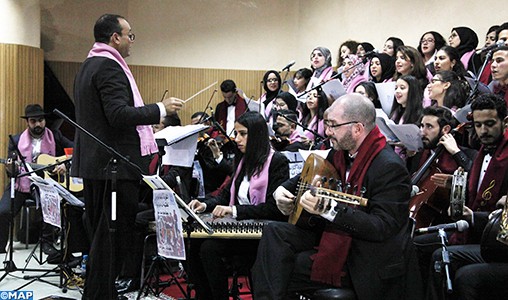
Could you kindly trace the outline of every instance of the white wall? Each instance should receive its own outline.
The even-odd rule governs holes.
[[[469,26],[478,33],[481,47],[487,29],[492,25],[508,21],[506,4],[499,0],[468,1],[460,0],[428,0],[424,1],[392,0],[357,0],[353,1],[335,0],[306,1],[302,0],[120,0],[103,1],[93,0],[40,0],[42,19],[42,47],[48,60],[81,62],[93,43],[93,24],[100,15],[107,12],[124,15],[130,22],[137,39],[128,62],[132,64],[198,68],[263,70],[270,69],[280,69],[293,59],[297,62],[293,69],[309,66],[309,54],[314,47],[319,45],[327,47],[332,51],[334,64],[340,43],[347,39],[370,42],[379,50],[388,36],[402,37],[406,44],[416,46],[422,33],[431,30],[439,31],[446,39],[452,27]]]
[[[14,44],[30,46],[40,48],[40,7],[39,0],[0,0],[0,43],[9,44]]]

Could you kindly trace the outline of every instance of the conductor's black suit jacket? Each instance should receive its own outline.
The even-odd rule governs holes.
[[[143,172],[147,174],[150,157],[141,155],[139,136],[135,125],[147,125],[160,123],[160,110],[157,104],[151,104],[140,107],[134,107],[134,100],[130,83],[122,68],[116,61],[103,57],[91,57],[84,61],[75,79],[74,88],[74,96],[76,108],[76,122],[115,150],[127,157],[141,168]],[[109,178],[107,166],[112,156],[98,144],[90,138],[78,130],[75,139],[75,150],[74,148],[72,175],[87,179],[104,179]],[[139,173],[127,167],[125,163],[119,161],[117,179],[140,179]]]

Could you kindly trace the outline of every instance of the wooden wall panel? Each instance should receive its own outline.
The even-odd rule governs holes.
[[[261,71],[237,70],[207,69],[183,68],[148,66],[130,66],[139,88],[145,103],[153,103],[161,100],[165,90],[168,90],[168,95],[177,97],[185,100],[211,84],[217,82],[215,86],[217,92],[214,96],[210,105],[215,109],[216,104],[223,100],[220,90],[220,83],[226,79],[230,79],[234,80],[238,87],[244,91],[249,97],[259,98],[261,89],[260,82],[265,72]],[[80,64],[71,62],[59,62],[53,61],[48,63],[55,74],[71,97],[73,99],[73,81]],[[184,125],[190,123],[190,117],[194,112],[203,110],[213,93],[214,87],[213,87],[187,102],[179,115]]]
[[[43,88],[44,74],[43,65],[44,55],[42,49],[20,45],[6,44],[0,44],[0,119],[2,123],[2,129],[0,132],[0,158],[6,158],[9,139],[9,134],[17,134],[26,128],[26,122],[19,117],[24,114],[24,109],[26,105],[36,103],[43,105]],[[0,187],[4,186],[6,177],[3,174],[0,178]]]

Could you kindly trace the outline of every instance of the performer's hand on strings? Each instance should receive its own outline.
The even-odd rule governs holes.
[[[232,206],[229,206],[217,205],[213,211],[212,213],[213,217],[217,218],[221,218],[226,216],[227,215],[233,215]]]
[[[326,206],[325,200],[318,197],[314,196],[311,190],[309,190],[304,193],[300,199],[300,205],[309,213],[318,215],[324,212],[324,210]]]
[[[195,199],[191,201],[188,206],[196,213],[201,213],[205,211],[206,207],[206,205],[198,200]]]
[[[280,211],[285,215],[289,215],[293,212],[294,206],[294,202],[295,196],[285,188],[283,186],[279,186],[275,191],[273,194],[273,196],[276,201],[277,206]]]

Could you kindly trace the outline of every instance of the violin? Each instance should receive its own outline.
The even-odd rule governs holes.
[[[270,136],[269,139],[272,146],[276,151],[282,151],[290,144],[290,140],[289,137],[285,136]]]

